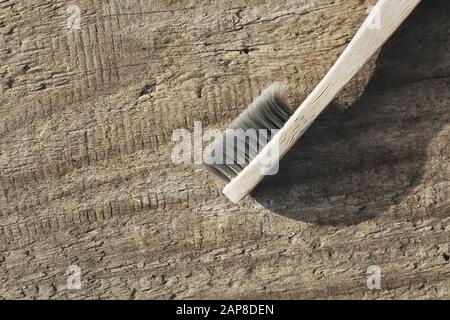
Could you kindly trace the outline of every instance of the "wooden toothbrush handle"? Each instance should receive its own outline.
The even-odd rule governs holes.
[[[295,143],[320,114],[330,103],[339,92],[354,76],[399,27],[422,0],[380,0],[370,14],[347,47],[331,69],[308,97],[303,102],[279,132],[246,168],[224,188],[223,193],[235,203],[251,192],[264,176],[265,166],[270,163],[276,163]]]

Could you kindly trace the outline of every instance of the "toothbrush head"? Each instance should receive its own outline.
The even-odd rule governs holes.
[[[284,98],[284,94],[286,85],[282,83],[271,85],[267,88],[232,122],[230,126],[221,137],[216,138],[215,142],[209,146],[205,151],[203,165],[206,169],[214,174],[226,182],[229,182],[239,174],[258,154],[284,125],[293,114]]]

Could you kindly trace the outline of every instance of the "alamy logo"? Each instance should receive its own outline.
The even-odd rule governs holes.
[[[378,290],[382,289],[381,288],[381,269],[379,266],[374,265],[370,266],[369,266],[366,273],[371,275],[368,277],[366,282],[368,289],[373,290],[377,289]]]
[[[67,29],[74,30],[79,30],[80,28],[81,21],[80,14],[81,11],[79,6],[72,4],[70,4],[66,9],[67,13],[71,14],[67,20]]]
[[[376,6],[372,6],[367,9],[367,13],[369,13],[368,22],[368,28],[372,30],[381,30],[382,28],[381,10],[379,5],[374,5]]]
[[[67,289],[73,290],[77,290],[81,289],[81,270],[79,266],[77,265],[70,265],[67,270],[66,275],[67,275],[66,284]]]

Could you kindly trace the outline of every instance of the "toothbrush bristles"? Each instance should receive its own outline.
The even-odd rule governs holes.
[[[216,138],[215,142],[209,146],[205,150],[203,165],[206,169],[225,181],[228,182],[239,174],[257,155],[276,133],[287,121],[293,114],[284,98],[285,83],[271,85],[267,88],[232,122],[230,126],[221,137]]]

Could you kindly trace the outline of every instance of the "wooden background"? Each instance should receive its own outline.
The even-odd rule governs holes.
[[[194,121],[203,121],[205,128],[226,126],[268,83],[287,80],[290,105],[297,106],[325,74],[356,32],[375,0],[290,0],[116,1],[96,0],[56,1],[8,0],[0,2],[0,298],[178,298],[450,298],[450,161],[450,2],[446,0],[424,0],[409,20],[326,111],[281,163],[281,173],[264,181],[252,196],[235,206],[220,194],[223,184],[197,166],[171,163],[171,134],[177,127],[192,130]],[[366,269],[373,264],[381,267],[381,290],[368,290]],[[68,266],[77,264],[81,270],[81,290],[66,288]],[[80,7],[81,29],[73,30],[67,28],[69,3]]]

